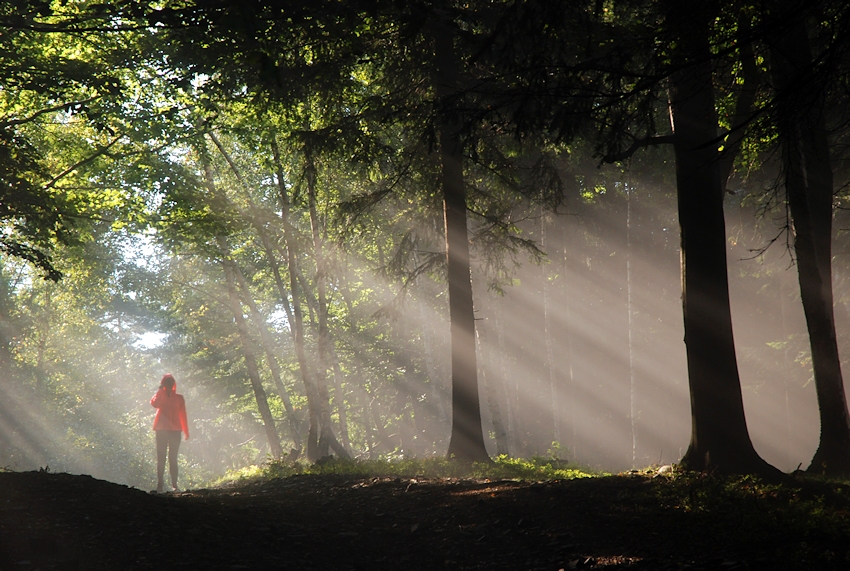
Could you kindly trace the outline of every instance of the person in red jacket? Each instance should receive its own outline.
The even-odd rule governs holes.
[[[168,457],[170,477],[173,491],[177,491],[178,467],[177,459],[181,433],[185,434],[185,439],[189,440],[189,433],[185,401],[182,395],[176,393],[176,381],[171,373],[167,373],[162,378],[159,389],[150,401],[152,406],[157,409],[153,427],[156,434],[157,474],[157,492],[161,494],[164,485],[163,481],[166,455]]]

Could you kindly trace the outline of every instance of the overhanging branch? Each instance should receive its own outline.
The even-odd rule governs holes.
[[[652,146],[664,144],[671,144],[675,142],[675,135],[671,134],[672,135],[657,136],[640,139],[635,139],[631,146],[627,149],[618,153],[604,155],[602,160],[607,163],[619,162],[628,159],[639,149],[648,146]]]

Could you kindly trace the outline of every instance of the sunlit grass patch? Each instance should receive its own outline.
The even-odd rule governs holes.
[[[510,458],[504,455],[494,458],[493,463],[476,463],[470,464],[441,458],[378,460],[348,460],[330,459],[312,464],[303,462],[291,463],[272,461],[264,465],[247,467],[229,472],[212,485],[222,485],[231,483],[290,477],[299,474],[326,475],[341,475],[357,478],[386,477],[407,478],[434,478],[511,479],[517,480],[546,481],[585,478],[602,475],[561,460],[540,458],[526,459]]]
[[[264,479],[268,477],[266,473],[267,466],[250,465],[236,470],[228,470],[225,475],[211,482],[212,487],[230,484],[260,480]]]

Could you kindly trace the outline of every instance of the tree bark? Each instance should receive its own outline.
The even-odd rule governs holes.
[[[463,461],[490,461],[484,442],[480,406],[475,345],[473,300],[470,270],[470,254],[467,227],[467,211],[462,161],[463,153],[459,121],[446,110],[448,99],[457,93],[458,66],[453,45],[453,36],[440,22],[435,27],[435,64],[434,83],[438,104],[445,108],[438,111],[438,121],[445,231],[447,256],[451,345],[452,385],[452,427],[447,456]]]
[[[713,93],[708,30],[714,15],[704,4],[701,9],[672,0],[668,9],[669,28],[677,31],[677,63],[683,67],[670,77],[670,109],[674,132],[674,146],[681,245],[682,292],[685,338],[692,416],[692,432],[689,447],[681,462],[684,468],[701,471],[714,470],[726,473],[749,473],[778,477],[779,473],[756,453],[748,434],[734,344],[728,286],[725,225],[723,209],[724,185],[721,178],[717,147],[712,142],[716,137],[718,127]]]

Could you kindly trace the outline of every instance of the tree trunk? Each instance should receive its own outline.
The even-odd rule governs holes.
[[[579,451],[577,434],[578,424],[576,416],[578,408],[576,403],[578,393],[576,389],[574,350],[572,308],[575,287],[568,284],[576,282],[571,279],[573,271],[568,262],[568,254],[567,245],[569,237],[567,222],[561,222],[561,267],[560,271],[563,276],[561,296],[563,300],[561,306],[564,311],[565,328],[563,333],[565,346],[564,351],[566,359],[566,382],[565,399],[568,403],[566,413],[569,419],[569,425],[567,429],[569,436],[569,450],[573,461],[577,460]]]
[[[549,277],[546,266],[541,264],[543,316],[543,331],[546,354],[546,367],[551,415],[550,427],[545,427],[544,431],[551,429],[551,436],[550,445],[561,446],[561,440],[560,419],[559,415],[560,375],[555,363],[554,352],[553,329],[551,311],[551,297]],[[545,253],[547,249],[546,216],[542,205],[540,210],[539,229],[540,247]]]
[[[307,440],[307,458],[311,461],[317,461],[320,457],[318,443],[320,416],[319,396],[314,380],[310,374],[306,356],[304,337],[303,314],[297,277],[298,271],[295,253],[295,241],[290,221],[290,203],[285,183],[279,149],[273,136],[271,142],[275,164],[281,210],[281,221],[284,233],[285,251],[290,280],[290,293],[292,300],[292,321],[291,325],[296,356],[304,385],[307,398],[309,425]]]
[[[632,184],[627,182],[626,189],[626,292],[628,339],[629,396],[629,411],[631,442],[631,465],[634,469],[636,465],[637,435],[636,371],[635,360],[634,319],[632,287],[632,234],[631,230],[632,222]]]
[[[681,462],[685,468],[699,471],[714,470],[726,473],[752,473],[777,477],[779,472],[763,460],[754,449],[747,430],[733,337],[727,273],[725,224],[723,209],[723,185],[715,140],[718,127],[713,93],[708,34],[708,27],[714,16],[707,10],[697,14],[692,6],[672,0],[668,14],[670,29],[678,31],[678,63],[683,67],[670,78],[670,109],[674,132],[674,145],[681,244],[682,291],[685,338],[692,412],[692,432],[689,447]]]
[[[467,211],[462,162],[463,152],[459,122],[449,117],[446,110],[441,110],[438,121],[441,167],[441,183],[443,198],[447,257],[451,343],[452,387],[452,428],[447,455],[462,461],[490,461],[483,439],[475,346],[473,301],[470,268],[470,257],[467,227]],[[447,107],[447,99],[457,94],[457,65],[452,34],[438,23],[435,35],[435,73],[434,81],[438,104]]]
[[[271,454],[276,461],[282,457],[282,449],[280,441],[268,403],[267,396],[262,384],[255,356],[251,348],[251,342],[246,322],[243,315],[241,304],[236,289],[234,275],[234,269],[223,244],[224,238],[218,238],[223,257],[222,261],[228,297],[239,335],[245,364],[269,445]]]
[[[266,353],[273,380],[286,410],[289,423],[290,433],[294,446],[293,457],[297,458],[301,451],[300,432],[297,419],[287,390],[282,381],[280,367],[274,354],[273,347],[267,326],[251,296],[249,287],[241,271],[235,266],[235,275],[244,293],[260,332],[262,344]],[[267,261],[272,269],[278,289],[281,302],[284,307],[291,328],[293,318],[286,293],[281,278],[278,264],[271,247],[265,226],[260,217],[256,215],[258,210],[251,196],[249,187],[237,166],[214,132],[210,131],[206,134],[214,144],[233,172],[243,189],[244,197],[248,204],[250,212],[246,214],[240,209],[240,213],[255,229],[262,245]]]
[[[342,379],[343,377],[338,358],[335,351],[332,355],[333,361],[334,404],[336,407],[339,420],[339,425],[340,443],[345,450],[347,455],[351,457],[351,448],[348,424],[348,415],[345,395],[343,391]]]
[[[283,383],[280,366],[274,353],[273,343],[266,320],[262,315],[251,296],[247,281],[239,268],[234,267],[234,276],[245,295],[245,299],[253,317],[260,335],[261,343],[264,349],[273,381],[285,408],[289,422],[290,435],[293,440],[295,452],[299,453],[301,448],[300,441],[301,439],[296,416],[287,390]]]
[[[263,387],[255,356],[251,348],[251,342],[235,283],[233,263],[230,259],[230,253],[225,238],[217,235],[216,240],[218,248],[222,257],[222,264],[225,276],[225,284],[231,309],[236,325],[242,347],[243,358],[264,428],[271,453],[274,459],[279,460],[282,456],[282,449],[280,441],[268,403],[267,396]],[[201,161],[204,172],[206,186],[214,200],[218,200],[218,195],[213,178],[212,169],[205,149],[201,149]]]
[[[485,364],[482,368],[481,380],[484,384],[490,416],[495,436],[496,450],[497,455],[507,455],[509,451],[506,430],[501,409],[502,395],[500,380],[493,364],[495,360],[490,340],[485,337],[486,328],[479,327],[476,331],[479,352]],[[489,369],[490,375],[486,374]]]
[[[319,435],[317,445],[317,454],[321,457],[328,455],[330,446],[341,457],[350,458],[347,452],[337,441],[332,429],[330,413],[330,398],[327,383],[327,372],[329,368],[329,352],[330,337],[328,327],[328,306],[326,296],[326,265],[324,259],[323,244],[317,210],[317,173],[315,160],[309,147],[305,152],[306,158],[305,172],[307,181],[308,201],[315,261],[316,265],[316,278],[318,333],[317,337],[318,361],[315,377],[316,390],[319,398]]]
[[[810,75],[812,56],[804,21],[794,21],[784,35],[773,39],[770,45],[770,64],[779,102],[778,123],[787,198],[793,222],[794,244],[797,261],[800,290],[809,335],[816,391],[821,420],[820,442],[808,471],[835,476],[850,474],[850,423],[840,363],[834,317],[831,262],[833,179],[828,144],[828,136],[824,121],[824,102],[818,84]]]

